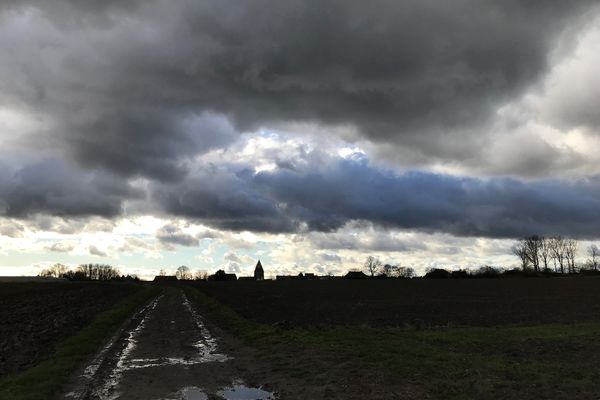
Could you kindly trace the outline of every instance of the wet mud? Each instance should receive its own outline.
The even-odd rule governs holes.
[[[167,289],[162,295],[154,299],[137,312],[128,322],[98,353],[85,368],[75,377],[64,398],[72,400],[84,400],[153,399],[174,400],[178,399],[197,400],[211,399],[241,400],[248,399],[273,400],[277,395],[264,390],[245,386],[231,364],[232,358],[221,352],[216,338],[211,334],[204,321],[181,290]]]

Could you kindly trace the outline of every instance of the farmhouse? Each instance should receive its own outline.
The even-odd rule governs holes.
[[[158,275],[154,277],[153,281],[156,282],[160,283],[165,282],[173,282],[178,280],[176,276],[172,275]]]
[[[225,273],[225,271],[220,269],[214,274],[209,276],[207,280],[222,281],[233,281],[237,280],[237,277],[235,273]]]
[[[349,271],[344,277],[344,278],[349,279],[367,279],[368,277],[364,272],[360,271]]]

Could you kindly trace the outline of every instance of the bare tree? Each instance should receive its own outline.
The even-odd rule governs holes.
[[[398,277],[403,278],[412,278],[416,275],[414,269],[410,267],[405,267],[399,266],[398,269],[397,273]]]
[[[192,278],[192,274],[190,270],[187,266],[183,265],[179,267],[178,267],[176,271],[176,277],[180,280],[191,280]]]
[[[113,279],[119,277],[119,270],[109,265],[103,264],[81,264],[77,269],[78,274],[85,279],[90,280],[96,280],[105,281]]]
[[[527,255],[527,251],[523,242],[524,241],[519,241],[512,249],[513,254],[518,257],[521,261],[521,268],[525,271],[528,269],[529,265],[529,259]]]
[[[578,246],[578,242],[573,239],[567,239],[565,242],[565,257],[567,261],[569,273],[573,273],[577,272],[576,269],[576,261],[575,259]]]
[[[594,244],[593,244],[589,246],[587,250],[589,257],[587,264],[591,270],[596,271],[598,270],[600,258],[600,249]]]
[[[565,256],[566,246],[565,239],[560,236],[556,236],[549,239],[549,244],[551,255],[551,257],[554,262],[555,267],[555,271],[559,268],[561,273],[565,273]]]
[[[205,271],[196,271],[194,274],[194,279],[197,280],[207,280],[208,278],[208,273]]]
[[[541,240],[539,249],[540,259],[543,263],[544,272],[549,270],[549,264],[552,255],[551,250],[550,238],[541,237]]]
[[[381,272],[382,274],[383,275],[387,277],[396,277],[397,275],[398,270],[398,266],[391,265],[389,264],[385,264],[383,267]]]
[[[533,236],[526,237],[523,242],[527,257],[529,261],[533,266],[535,272],[538,272],[540,269],[540,250],[542,239],[536,235],[531,235]]]
[[[159,274],[157,275],[162,276],[166,276],[166,271],[164,269],[160,269]]]
[[[363,265],[364,269],[365,269],[369,272],[372,277],[376,275],[380,269],[382,265],[381,261],[378,259],[372,256],[368,256]]]
[[[46,269],[43,269],[39,274],[39,276],[46,277],[60,278],[64,276],[69,271],[68,267],[62,264],[58,263]]]

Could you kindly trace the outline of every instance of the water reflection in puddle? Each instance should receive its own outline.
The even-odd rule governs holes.
[[[275,400],[273,393],[268,392],[258,388],[250,388],[243,385],[237,384],[218,392],[217,394],[222,397],[226,400]]]
[[[263,390],[259,388],[251,388],[241,384],[235,384],[217,392],[216,394],[219,399],[228,400],[275,400],[274,394]],[[178,391],[175,395],[177,400],[208,400],[209,398],[205,391],[195,386],[190,386]]]
[[[260,389],[248,387],[240,384],[241,385],[234,385],[217,392],[217,396],[225,400],[275,400],[275,396],[271,393]],[[179,391],[177,395],[179,399],[186,400],[208,400],[208,396],[199,388],[195,386],[190,386]]]

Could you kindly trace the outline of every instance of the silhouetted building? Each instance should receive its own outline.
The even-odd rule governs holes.
[[[224,270],[219,270],[214,274],[209,276],[207,280],[220,281],[233,281],[237,280],[237,277],[235,273],[227,273],[226,274]]]
[[[165,282],[173,282],[178,280],[176,276],[172,275],[158,275],[160,276],[155,276],[153,280],[155,282],[160,282],[158,283]]]
[[[261,263],[260,260],[259,260],[256,265],[254,272],[254,279],[257,280],[264,280],[264,271]]]
[[[344,278],[349,279],[367,279],[369,278],[364,272],[360,271],[349,271],[344,277]]]
[[[432,269],[424,275],[424,278],[431,279],[446,279],[451,277],[451,273],[448,271],[444,269]]]
[[[276,278],[276,280],[295,280],[299,278],[297,276],[289,275],[277,275]]]

